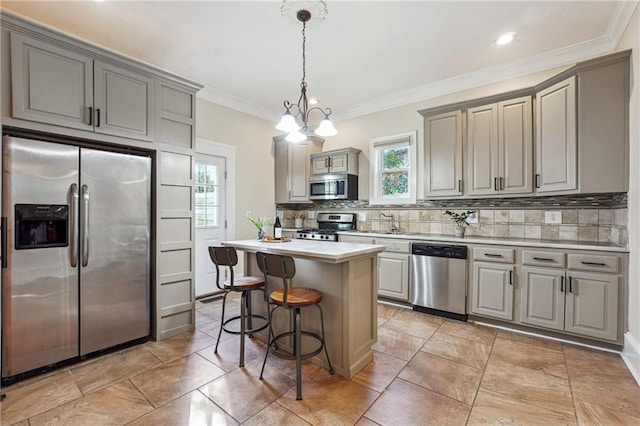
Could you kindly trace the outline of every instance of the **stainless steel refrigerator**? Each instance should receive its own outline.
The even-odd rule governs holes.
[[[3,218],[7,222],[2,235],[5,246],[2,274],[2,378],[8,377],[148,336],[150,331],[150,158],[146,157],[13,137],[3,137]]]

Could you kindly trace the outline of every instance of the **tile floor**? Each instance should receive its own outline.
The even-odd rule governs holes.
[[[361,425],[567,424],[640,425],[640,389],[618,355],[514,334],[443,319],[379,304],[378,315],[379,333],[373,361],[351,381],[308,363],[304,365],[303,401],[295,401],[295,375],[293,362],[270,357],[263,382],[258,379],[265,345],[256,340],[247,340],[246,368],[237,368],[238,337],[223,334],[217,356],[213,351],[220,322],[220,302],[205,304],[197,302],[197,331],[158,342],[151,342],[27,380],[4,389],[7,397],[0,405],[2,425],[225,425],[306,425],[310,424]],[[236,299],[229,302],[234,311],[240,310]]]

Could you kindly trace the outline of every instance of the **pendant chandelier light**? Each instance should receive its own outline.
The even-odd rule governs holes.
[[[322,113],[324,117],[313,131],[316,135],[324,137],[333,136],[338,133],[329,118],[332,112],[331,108],[325,108],[315,107],[309,108],[309,101],[307,97],[306,68],[306,26],[312,16],[310,11],[305,9],[297,10],[296,19],[303,24],[302,33],[302,80],[300,85],[301,93],[297,103],[293,104],[286,100],[284,101],[285,113],[275,128],[288,133],[285,139],[290,142],[301,142],[307,140],[307,134],[312,130],[309,121],[309,114],[313,111],[318,111]],[[325,8],[326,12],[326,5],[321,2]]]

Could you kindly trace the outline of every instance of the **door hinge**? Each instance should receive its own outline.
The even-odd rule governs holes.
[[[227,179],[227,170],[225,170],[224,173],[224,179]]]
[[[225,220],[225,229],[229,228],[228,227],[228,223],[226,219]]]

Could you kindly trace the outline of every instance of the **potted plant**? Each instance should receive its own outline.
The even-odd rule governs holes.
[[[266,217],[258,217],[254,219],[249,216],[245,216],[256,228],[258,232],[258,240],[262,240],[265,236],[267,227],[271,225],[270,220]]]
[[[454,235],[458,237],[464,237],[465,229],[466,224],[467,226],[467,219],[472,215],[476,213],[475,211],[453,212],[455,211],[446,210],[443,214],[451,217],[451,219],[457,224],[454,228]]]

